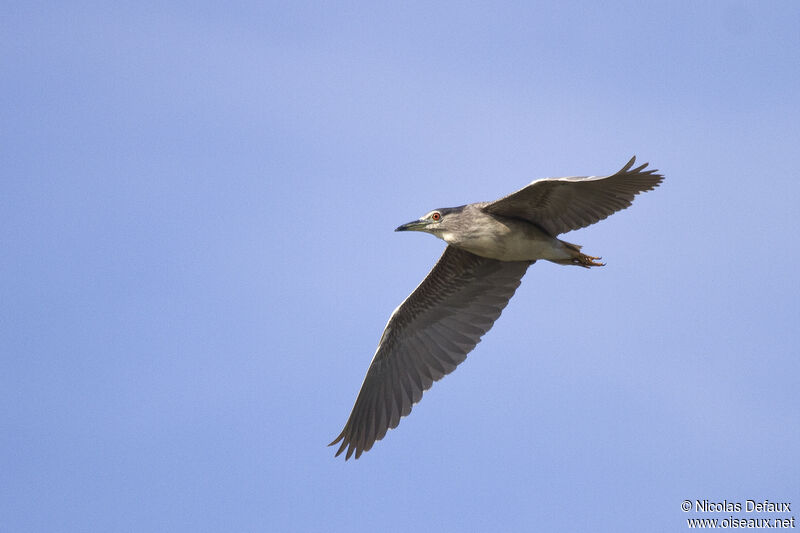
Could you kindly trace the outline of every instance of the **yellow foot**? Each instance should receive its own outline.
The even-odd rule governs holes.
[[[605,266],[605,263],[599,262],[602,257],[596,257],[590,256],[580,253],[578,256],[573,258],[572,261],[575,264],[587,268],[595,266]]]

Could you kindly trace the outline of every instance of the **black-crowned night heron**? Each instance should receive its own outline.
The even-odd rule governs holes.
[[[635,156],[618,172],[609,176],[547,178],[534,181],[524,188],[499,200],[433,210],[418,220],[400,226],[395,231],[424,231],[448,242],[443,255],[425,279],[392,314],[382,335],[349,418],[342,432],[331,444],[341,443],[336,455],[347,449],[346,460],[354,453],[357,458],[409,414],[426,390],[461,363],[491,327],[513,295],[528,267],[540,258],[560,264],[587,267],[602,266],[598,258],[580,253],[580,246],[556,239],[559,234],[591,225],[631,205],[635,195],[658,186],[664,177],[653,170],[645,170],[647,164],[634,168]]]

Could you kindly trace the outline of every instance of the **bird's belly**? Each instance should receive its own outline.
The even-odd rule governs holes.
[[[569,258],[570,255],[560,240],[551,237],[540,231],[511,231],[507,232],[496,232],[490,235],[474,235],[467,239],[453,240],[443,239],[454,245],[480,256],[505,261],[530,261],[544,259],[557,261]]]
[[[498,259],[508,261],[531,260],[561,258],[563,254],[559,240],[553,239],[543,240],[525,239],[509,239],[506,243],[506,247],[504,251]]]

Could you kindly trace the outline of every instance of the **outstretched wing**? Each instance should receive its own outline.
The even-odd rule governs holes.
[[[488,204],[483,207],[486,212],[497,215],[524,219],[537,225],[554,237],[562,233],[588,226],[606,218],[612,214],[631,205],[634,197],[638,193],[651,190],[660,184],[663,178],[655,169],[645,170],[647,163],[632,169],[636,159],[635,155],[619,172],[608,176],[546,178],[534,181],[524,188],[510,195]]]
[[[449,245],[430,273],[403,303],[393,312],[383,333],[349,418],[342,432],[330,445],[341,442],[337,456],[347,449],[347,460],[355,452],[356,458],[371,448],[376,440],[382,439],[388,430],[396,427],[434,382],[453,371],[492,326],[513,295],[531,262],[505,262],[481,257]]]

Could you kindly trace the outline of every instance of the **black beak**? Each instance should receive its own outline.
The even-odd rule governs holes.
[[[417,220],[404,224],[400,226],[395,229],[396,232],[401,231],[418,231],[427,226],[428,222],[421,220]]]

